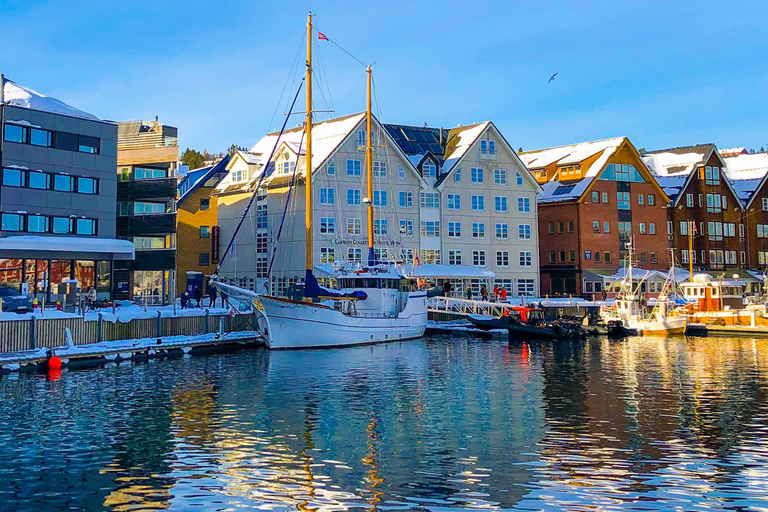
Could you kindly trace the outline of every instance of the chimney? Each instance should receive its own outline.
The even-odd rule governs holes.
[[[0,74],[0,105],[4,104],[5,103],[4,96],[4,87],[5,81],[4,74]]]

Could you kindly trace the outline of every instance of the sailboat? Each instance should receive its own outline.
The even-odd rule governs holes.
[[[684,334],[687,326],[687,318],[683,316],[677,316],[673,308],[673,304],[669,299],[669,278],[666,282],[658,299],[656,306],[649,315],[645,304],[640,295],[640,289],[643,279],[634,287],[633,282],[633,245],[631,240],[627,242],[628,258],[626,273],[622,281],[620,291],[615,302],[615,310],[611,310],[603,315],[604,320],[609,321],[620,320],[625,328],[637,330],[640,335],[647,336],[665,336],[677,334]]]
[[[305,223],[306,253],[303,297],[299,299],[259,294],[230,285],[219,283],[213,283],[230,296],[249,297],[259,318],[259,329],[271,349],[316,348],[348,346],[393,341],[421,337],[425,332],[427,320],[427,293],[417,289],[415,279],[405,274],[404,268],[377,261],[374,237],[372,115],[372,69],[367,66],[367,104],[366,163],[367,195],[363,202],[367,205],[368,251],[368,265],[358,270],[347,270],[341,262],[334,263],[335,278],[339,289],[331,290],[320,286],[313,272],[313,198],[312,175],[312,40],[313,36],[312,17],[310,12],[307,25],[308,37],[306,68],[305,159],[305,200],[306,204]]]

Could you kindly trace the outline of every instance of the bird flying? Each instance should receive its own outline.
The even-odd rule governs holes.
[[[551,83],[555,78],[558,74],[557,72],[555,73],[549,78],[548,83]]]

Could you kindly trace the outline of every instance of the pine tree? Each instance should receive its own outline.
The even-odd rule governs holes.
[[[203,166],[204,158],[198,151],[188,148],[182,153],[181,160],[182,164],[188,165],[190,170],[199,168]]]

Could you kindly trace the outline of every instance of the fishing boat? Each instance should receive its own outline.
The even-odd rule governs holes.
[[[666,281],[652,311],[648,312],[647,304],[640,291],[642,280],[635,286],[632,279],[633,259],[633,248],[631,239],[627,244],[628,254],[626,272],[625,276],[621,283],[621,287],[613,308],[609,308],[602,312],[603,320],[607,323],[618,320],[626,329],[634,329],[642,336],[666,336],[685,333],[688,321],[686,317],[678,315],[676,309],[676,304],[670,300],[670,296],[673,280],[671,271]]]
[[[359,268],[348,268],[341,262],[334,263],[334,276],[329,276],[337,281],[338,289],[321,288],[314,274],[313,231],[312,138],[313,117],[312,102],[312,45],[313,35],[312,16],[310,12],[307,25],[307,33],[305,139],[305,245],[305,276],[303,285],[298,287],[290,297],[280,297],[268,294],[260,294],[212,279],[212,283],[231,297],[250,300],[259,318],[259,328],[269,348],[278,349],[338,347],[401,340],[420,337],[425,333],[427,318],[427,293],[417,289],[415,277],[405,275],[404,266],[377,261],[374,241],[372,107],[372,69],[367,67],[367,91],[366,168],[367,196],[362,202],[367,206],[368,252],[367,266]]]

